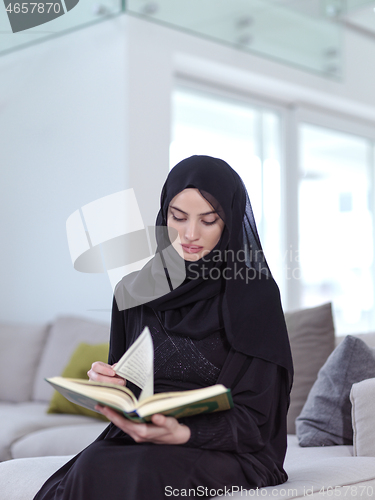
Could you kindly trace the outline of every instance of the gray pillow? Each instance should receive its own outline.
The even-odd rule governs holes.
[[[335,336],[331,304],[327,303],[317,307],[285,313],[285,317],[290,341],[294,367],[294,381],[291,396],[291,401],[288,414],[287,430],[289,434],[295,434],[295,419],[300,413],[307,399],[309,393],[317,377],[318,372],[334,349],[334,344]]]
[[[0,401],[15,402],[22,402],[30,400],[32,393],[34,379],[48,333],[48,325],[26,325],[16,324],[12,325],[0,324]]]
[[[109,341],[109,333],[110,329],[109,325],[83,318],[71,316],[63,316],[56,319],[50,330],[46,344],[44,348],[36,374],[33,390],[33,400],[49,402],[53,394],[53,388],[43,379],[61,374],[78,345],[83,342],[94,344],[103,343]]]
[[[362,340],[353,336],[347,336],[339,346],[335,349],[319,372],[318,377],[310,392],[302,411],[296,421],[296,427],[299,444],[304,447],[315,446],[348,445],[353,444],[353,434],[351,420],[351,404],[349,396],[352,385],[366,379],[375,377],[375,349],[371,348]]]

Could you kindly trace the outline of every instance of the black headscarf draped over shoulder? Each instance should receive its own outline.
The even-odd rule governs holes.
[[[170,172],[161,192],[161,207],[157,217],[156,226],[167,226],[167,213],[170,202],[178,193],[188,188],[198,189],[202,196],[208,201],[225,223],[224,229],[219,242],[211,252],[196,262],[184,261],[186,279],[174,289],[169,274],[173,274],[173,267],[181,258],[173,247],[169,247],[169,264],[164,266],[156,265],[158,254],[164,246],[162,233],[156,234],[158,245],[155,258],[138,273],[125,277],[121,283],[128,294],[139,301],[144,289],[144,282],[151,284],[155,291],[162,273],[164,282],[167,276],[170,290],[161,296],[156,293],[141,301],[156,310],[161,317],[166,331],[195,338],[203,338],[223,327],[230,345],[236,350],[249,356],[261,358],[285,368],[288,372],[291,386],[293,370],[290,348],[278,287],[265,260],[248,194],[240,177],[225,161],[207,156],[193,156],[178,163]]]

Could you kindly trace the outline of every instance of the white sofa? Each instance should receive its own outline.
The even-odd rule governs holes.
[[[289,475],[289,480],[285,483],[276,487],[262,488],[247,495],[251,497],[276,498],[280,499],[307,498],[320,499],[333,497],[366,499],[375,499],[375,457],[352,457],[352,446],[337,446],[314,448],[300,448],[295,435],[289,435],[288,440],[288,449],[285,463],[285,467]],[[58,456],[56,457],[42,457],[12,460],[0,464],[0,499],[5,500],[32,500],[34,495],[48,477],[71,458],[70,456]],[[239,492],[229,498],[246,498],[246,494]]]
[[[61,374],[77,346],[83,342],[94,344],[109,342],[109,325],[74,317],[60,317],[52,325],[0,325],[0,380],[7,382],[0,384],[0,461],[18,458],[52,455],[65,455],[74,454],[91,442],[100,434],[107,424],[102,421],[81,415],[61,414],[46,414],[54,390],[43,378]]]
[[[96,438],[107,424],[85,416],[45,413],[52,391],[43,378],[61,373],[75,348],[80,342],[101,343],[108,340],[109,327],[95,322],[71,317],[57,319],[53,325],[34,327],[0,326],[0,367],[2,380],[10,381],[0,388],[0,456],[3,461],[0,465],[0,500],[31,500],[44,481],[56,470]],[[353,451],[353,446],[334,446],[301,448],[295,435],[288,435],[288,449],[285,466],[289,476],[288,482],[277,487],[262,488],[247,495],[285,499],[310,497],[315,499],[333,496],[347,498],[375,498],[375,456],[354,456],[358,449]],[[375,334],[360,335],[369,345],[375,347]],[[16,377],[9,377],[16,365]],[[291,334],[292,349],[296,338]],[[245,492],[238,492],[238,498],[245,496]],[[20,345],[24,348],[20,357]],[[318,366],[325,363],[323,358]]]

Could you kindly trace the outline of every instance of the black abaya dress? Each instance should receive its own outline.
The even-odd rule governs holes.
[[[140,333],[144,326],[149,326],[154,342],[155,392],[193,389],[219,383],[231,388],[235,407],[228,411],[198,415],[183,419],[183,423],[189,426],[191,433],[189,441],[183,445],[164,445],[136,442],[113,424],[109,425],[97,439],[49,478],[33,500],[102,500],[107,497],[113,500],[161,500],[177,494],[185,496],[194,489],[199,496],[215,497],[235,487],[234,491],[280,484],[288,480],[283,465],[286,449],[286,417],[288,404],[287,371],[275,364],[234,351],[227,342],[223,331],[218,331],[199,341],[186,337],[169,334],[163,329],[161,316],[145,304],[120,313],[114,301],[112,320],[109,364],[115,363]]]

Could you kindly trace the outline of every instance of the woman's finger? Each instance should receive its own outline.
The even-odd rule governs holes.
[[[132,422],[119,414],[115,411],[110,408],[104,406],[97,405],[95,408],[103,414],[113,423],[127,434],[131,436],[136,442],[140,442],[149,439],[149,432],[147,428],[147,424],[136,423]]]
[[[173,422],[174,421],[169,421],[169,420],[165,415],[159,414],[153,414],[151,418],[152,423],[156,425],[157,426],[168,427],[166,428],[170,427]]]
[[[149,437],[150,432],[159,428],[151,424],[139,423],[132,422],[131,420],[127,419],[112,409],[98,404],[95,408],[97,409],[107,416],[114,424],[118,426],[127,433],[131,433],[136,435],[139,437]]]
[[[159,414],[152,415],[152,424],[136,423],[125,418],[110,408],[97,405],[96,408],[118,427],[131,437],[137,442],[151,442],[159,444],[182,444],[188,441],[190,437],[190,429],[186,426],[181,424],[173,417],[169,417]]]
[[[87,373],[90,380],[98,382],[102,382],[120,385],[125,387],[126,383],[125,379],[117,375],[110,365],[102,362],[93,362],[91,369]]]
[[[93,370],[88,370],[87,374],[90,380],[97,382],[101,382],[109,384],[114,384],[122,386],[126,386],[126,380],[121,377],[117,376],[111,377],[103,375],[97,374],[98,373],[91,371]]]
[[[95,361],[97,362],[92,363],[91,370],[92,370],[97,373],[104,375],[110,376],[114,376],[117,374],[116,373],[110,365],[106,363],[99,361]]]

